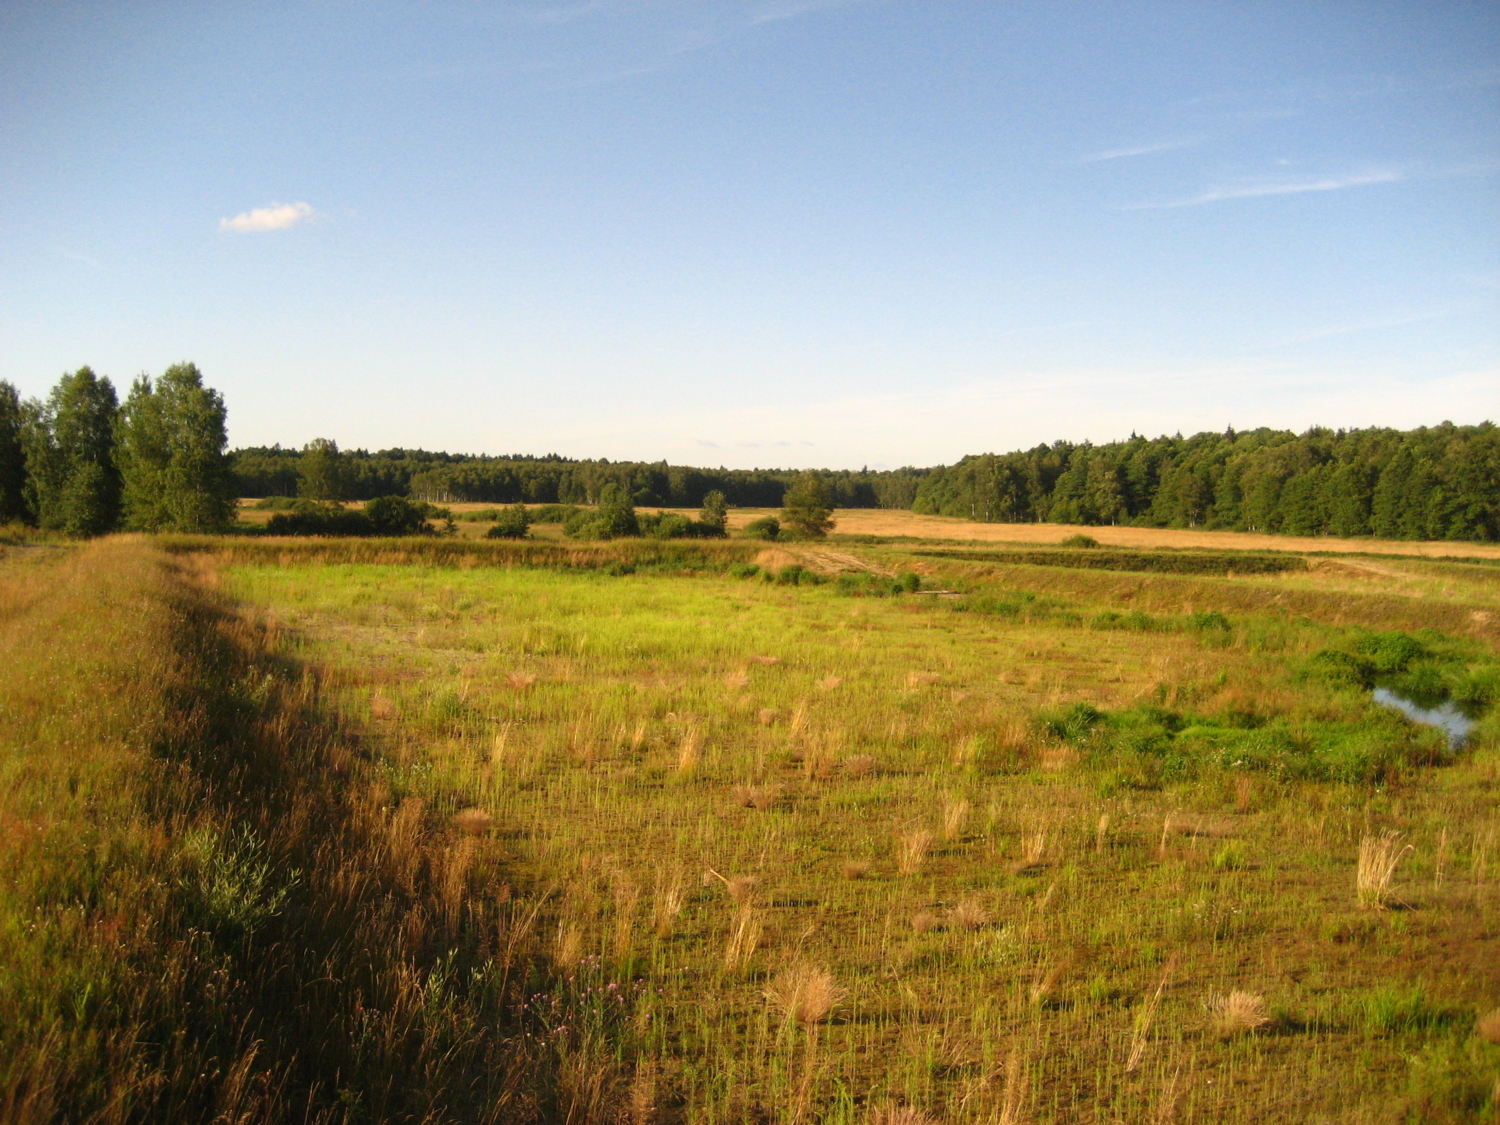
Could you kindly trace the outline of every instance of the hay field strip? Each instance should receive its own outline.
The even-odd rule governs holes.
[[[1308,675],[1317,655],[1374,631],[1442,624],[1424,643],[1456,669],[1489,667],[1496,649],[1472,602],[1484,580],[1431,571],[1376,580],[1426,584],[1398,596],[1336,570],[1230,579],[982,566],[838,544],[875,576],[922,565],[934,582],[963,584],[964,598],[848,596],[859,587],[784,585],[726,575],[376,565],[245,554],[224,572],[228,589],[286,636],[384,772],[388,809],[435,808],[480,849],[465,895],[477,917],[515,900],[534,905],[552,974],[535,985],[532,1029],[566,1071],[600,1075],[589,1113],[643,1121],[1460,1121],[1493,1102],[1500,1055],[1473,1027],[1500,999],[1496,722],[1487,718],[1474,753],[1449,761],[1438,735],[1371,704],[1366,692]],[[1394,881],[1372,906],[1356,887],[1362,845],[1400,832]]]
[[[962,543],[985,543],[1033,546],[1056,545],[1077,534],[1087,534],[1105,546],[1122,548],[1226,551],[1271,551],[1316,554],[1361,554],[1500,561],[1500,544],[1282,536],[1241,532],[1085,526],[1054,524],[985,524],[953,517],[929,516],[902,510],[840,509],[834,513],[837,524],[835,536],[867,536]],[[728,526],[733,533],[758,518],[779,515],[779,509],[736,508],[729,511]],[[254,500],[241,500],[237,518],[251,525],[265,524],[274,513],[253,508]],[[457,502],[445,505],[457,514],[495,509],[496,503]],[[462,522],[458,533],[465,538],[482,537],[486,525]],[[533,525],[534,536],[561,537],[558,525]],[[696,519],[697,510],[647,507],[642,511],[669,511]]]

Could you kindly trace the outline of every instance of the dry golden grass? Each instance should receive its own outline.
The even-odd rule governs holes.
[[[657,870],[652,912],[653,930],[658,938],[664,939],[670,936],[686,902],[686,889],[681,874]]]
[[[950,921],[955,928],[961,930],[977,930],[991,923],[994,915],[976,898],[968,897],[959,901],[950,912]]]
[[[945,841],[951,842],[960,838],[963,834],[970,812],[970,803],[967,799],[960,798],[949,800],[945,805],[943,819],[943,830],[942,834]]]
[[[740,902],[731,923],[724,955],[724,967],[731,972],[742,972],[747,969],[760,946],[764,933],[764,923],[749,898]]]
[[[933,839],[933,833],[924,829],[918,829],[902,835],[897,839],[896,860],[898,873],[902,875],[913,875],[919,872],[925,864]]]
[[[826,969],[805,964],[798,964],[784,970],[776,976],[765,991],[765,996],[786,1020],[804,1025],[821,1023],[827,1020],[848,996],[847,992]]]
[[[893,1106],[878,1108],[871,1117],[871,1125],[938,1125],[938,1119],[927,1112],[912,1106]]]
[[[1500,1008],[1495,1008],[1479,1018],[1476,1023],[1476,1033],[1489,1042],[1500,1045]]]
[[[630,1084],[627,1106],[627,1125],[652,1125],[657,1119],[657,1065],[653,1060],[645,1059],[638,1062]]]
[[[876,759],[870,754],[857,754],[846,757],[840,765],[842,772],[851,779],[856,779],[868,776],[876,770],[877,766]]]
[[[486,832],[493,827],[495,821],[493,815],[485,809],[474,807],[468,807],[457,812],[453,819],[454,826],[461,832],[471,835],[479,835]]]
[[[1356,893],[1361,906],[1380,910],[1386,907],[1394,874],[1402,858],[1412,850],[1411,845],[1401,846],[1402,833],[1388,829],[1377,836],[1365,836],[1360,842],[1356,876]]]
[[[1020,524],[986,524],[953,517],[924,515],[898,510],[839,509],[836,514],[839,534],[962,540],[990,543],[1055,544],[1084,531],[1105,547],[1315,552],[1350,552],[1442,558],[1500,558],[1500,545],[1441,541],[1402,541],[1268,535],[1246,532],[1080,526],[1042,523]],[[759,514],[746,511],[731,513],[730,528],[741,527]]]
[[[1179,955],[1175,951],[1167,960],[1156,988],[1135,1021],[1125,1068],[1125,1073],[1132,1073],[1138,1069],[1144,1058],[1148,1046],[1150,1033],[1156,1017],[1163,993],[1176,967]]]
[[[761,786],[741,784],[733,786],[731,793],[732,803],[738,807],[751,807],[762,811],[772,808],[780,798],[783,789],[778,785],[767,785]]]
[[[847,879],[855,880],[864,878],[870,873],[872,865],[867,860],[846,860],[841,863],[840,868],[842,875]]]
[[[1231,1035],[1243,1032],[1252,1032],[1268,1024],[1271,1018],[1266,1004],[1262,996],[1241,990],[1233,990],[1227,995],[1210,997],[1208,1008],[1213,1017],[1217,1029],[1221,1035]]]

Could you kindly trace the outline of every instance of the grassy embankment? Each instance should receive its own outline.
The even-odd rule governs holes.
[[[555,1077],[535,1068],[505,1013],[504,996],[530,973],[525,907],[498,903],[493,849],[457,836],[418,801],[392,802],[380,767],[354,732],[321,707],[318,682],[287,659],[282,636],[232,609],[214,590],[216,575],[190,558],[171,559],[142,541],[114,540],[79,548],[14,548],[0,558],[0,1108],[4,1121],[514,1121],[549,1117]],[[470,883],[486,887],[482,912],[470,906]]]
[[[740,544],[553,547],[321,545],[234,544],[221,556],[234,597],[267,613],[321,678],[330,707],[366,735],[393,809],[421,808],[464,828],[502,859],[505,879],[473,882],[477,902],[520,901],[539,911],[556,980],[524,997],[525,1042],[568,1074],[576,1120],[859,1121],[925,1113],[950,1121],[1464,1121],[1494,1111],[1500,1051],[1475,1025],[1500,999],[1496,716],[1491,713],[1466,752],[1370,703],[1366,686],[1379,675],[1486,704],[1496,694],[1495,622],[1500,570],[1424,561],[1385,575],[1322,567],[1252,575],[1134,573],[920,556],[888,547],[780,558],[849,562],[886,575],[913,568],[960,597],[889,596],[892,582],[866,573],[815,586],[768,583],[747,568]],[[1356,874],[1387,838],[1396,864],[1389,885]]]

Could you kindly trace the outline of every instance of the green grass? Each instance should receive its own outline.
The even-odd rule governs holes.
[[[984,564],[899,550],[622,541],[603,544],[169,539],[9,552],[0,567],[0,1107],[6,1120],[152,1121],[865,1122],[900,1104],[951,1122],[1471,1121],[1494,1111],[1500,1049],[1473,1030],[1499,1000],[1496,652],[1480,578],[1422,561],[1418,593],[1353,588],[1342,570],[1211,577]],[[1484,718],[1464,753],[1369,700],[1372,676],[1465,693]],[[1359,908],[1354,873],[1362,838],[1399,831],[1397,872],[1378,909]],[[1261,997],[1273,1018],[1258,1030],[1227,1033],[1209,1003],[1238,989]],[[827,1021],[798,1024],[789,991],[807,967],[837,1000]]]
[[[234,595],[272,615],[329,685],[332,705],[378,747],[390,792],[448,811],[479,807],[504,853],[506,888],[541,911],[556,977],[534,997],[585,1042],[611,1041],[622,1090],[638,1067],[650,1072],[663,1120],[863,1120],[880,1104],[914,1104],[957,1121],[990,1120],[1021,1095],[1032,1121],[1154,1118],[1171,1101],[1180,1121],[1375,1119],[1401,1103],[1432,1120],[1464,1120],[1473,1098],[1427,1098],[1411,1051],[1443,1051],[1442,1081],[1472,1090],[1500,1063],[1460,1019],[1405,1025],[1401,1037],[1375,1036],[1352,998],[1420,986],[1435,1005],[1472,1017],[1500,995],[1493,949],[1494,720],[1472,760],[1448,761],[1434,737],[1371,705],[1362,688],[1304,672],[1316,652],[1359,643],[1348,619],[1401,625],[1406,607],[1307,591],[1308,613],[1242,612],[1243,587],[1225,585],[1219,618],[1207,580],[1163,575],[1134,602],[1177,602],[1176,616],[1119,627],[1132,612],[1090,573],[1028,589],[1026,573],[1006,570],[1001,588],[960,567],[931,581],[967,584],[966,599],[859,596],[858,588],[765,584],[758,575],[643,576],[535,569],[459,569],[333,564],[235,567]],[[842,1011],[806,1033],[789,1027],[762,995],[777,974],[801,962],[829,969],[849,996]],[[1399,870],[1395,895],[1411,908],[1378,914],[1356,908],[1354,868],[1360,837],[1381,827],[1400,828],[1416,849]],[[1282,1017],[1271,1031],[1226,1039],[1214,1035],[1205,1000],[1237,988],[1261,994]],[[1386,756],[1381,768],[1288,769],[1285,758],[1326,763],[1354,745]],[[1467,669],[1494,660],[1486,643],[1460,637],[1430,642]],[[597,1007],[610,983],[632,990],[628,1020]],[[897,851],[920,832],[929,840],[902,874]],[[1246,760],[1255,737],[1284,760]],[[1149,1029],[1139,1020],[1172,963]],[[724,880],[755,879],[735,902]],[[677,890],[681,912],[657,923]]]

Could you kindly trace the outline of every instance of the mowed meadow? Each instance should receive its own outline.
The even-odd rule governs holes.
[[[1172,550],[883,541],[875,536],[820,544],[309,541],[185,538],[11,550],[5,559],[7,942],[27,956],[5,975],[5,1109],[9,1119],[212,1120],[644,1122],[1458,1122],[1494,1118],[1500,1098],[1500,718],[1500,567],[1487,560]],[[1476,723],[1463,745],[1372,700],[1374,685],[1460,704]],[[195,623],[188,651],[155,605]],[[64,706],[42,688],[71,683]]]

